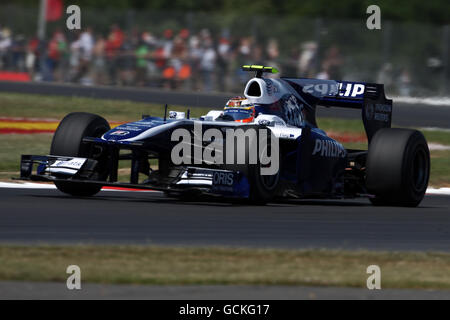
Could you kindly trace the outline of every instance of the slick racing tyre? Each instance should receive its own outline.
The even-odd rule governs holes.
[[[271,142],[271,131],[268,129],[250,127],[245,130],[254,129],[256,134],[250,136],[243,149],[238,148],[237,143],[235,143],[235,161],[237,161],[236,156],[238,153],[244,151],[245,157],[245,164],[239,164],[227,165],[225,169],[242,172],[247,177],[250,187],[249,199],[252,204],[265,204],[273,199],[278,193],[280,182],[280,167],[279,150],[273,148]],[[273,149],[277,152],[276,157],[276,164],[272,163],[265,165],[261,162],[261,154],[263,153],[269,157],[272,162],[275,158],[272,154]],[[263,171],[268,169],[274,165],[274,173],[266,174],[262,174]],[[260,137],[261,130],[266,130],[266,139]],[[256,162],[249,159],[256,158]],[[257,146],[257,148],[253,148],[250,146]],[[251,154],[257,152],[256,154]]]
[[[376,196],[370,200],[375,205],[400,206],[415,207],[422,201],[427,188],[430,170],[430,157],[427,143],[422,133],[416,130],[393,128],[386,128],[378,131],[373,138],[370,144],[366,166],[366,186],[369,192]]]
[[[69,113],[60,123],[53,137],[50,151],[50,155],[63,156],[91,157],[90,148],[81,142],[84,137],[100,137],[110,129],[108,122],[103,118],[97,115],[83,112]],[[99,192],[102,186],[96,184],[86,183],[64,182],[59,181],[54,183],[58,189],[65,193],[77,196],[90,196]],[[98,168],[101,167],[101,162],[99,162]]]

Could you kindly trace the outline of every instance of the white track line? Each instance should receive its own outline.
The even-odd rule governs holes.
[[[24,182],[26,183],[18,183],[4,182],[0,182],[0,188],[10,188],[15,189],[13,188],[28,189],[56,189],[56,187],[54,184],[34,183]]]
[[[428,143],[429,150],[434,151],[441,151],[450,150],[450,145],[445,145],[437,143]]]
[[[433,195],[450,195],[450,188],[428,188],[426,192],[426,194]]]
[[[56,189],[56,186],[52,184],[40,183],[32,183],[28,182],[22,183],[0,182],[0,188],[5,188],[36,189]],[[450,188],[437,188],[429,187],[426,192],[427,195],[450,195]],[[158,192],[153,190],[141,190],[137,192]],[[122,190],[106,189],[105,191],[128,191],[126,190]]]
[[[422,127],[418,129],[421,129],[419,130],[426,131],[437,131],[450,132],[450,129],[449,128],[433,127]]]
[[[397,102],[409,104],[422,104],[434,106],[449,107],[450,105],[450,97],[441,97],[437,98],[433,97],[414,97],[396,96],[392,97],[392,98],[394,102]]]
[[[26,182],[22,183],[0,182],[0,188],[22,189],[56,189],[56,187],[54,184],[40,183],[34,183]],[[112,192],[121,191],[128,191],[130,190],[112,189],[104,189],[101,191],[114,191]],[[156,192],[158,191],[152,190],[134,190],[132,191],[141,192]]]

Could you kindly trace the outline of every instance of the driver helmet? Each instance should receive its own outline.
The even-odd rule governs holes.
[[[224,110],[224,117],[230,117],[236,122],[246,123],[253,122],[255,117],[255,106],[249,102],[246,98],[240,96],[230,99],[226,104]]]

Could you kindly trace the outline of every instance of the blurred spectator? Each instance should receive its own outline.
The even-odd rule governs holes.
[[[175,37],[170,47],[170,54],[166,58],[166,66],[163,72],[164,83],[164,87],[168,88],[175,89],[182,87],[191,74],[191,68],[188,63],[188,59],[189,51],[186,43],[189,33],[187,29],[181,29],[180,34]],[[165,50],[167,50],[167,46],[168,45],[164,44]]]
[[[275,39],[271,39],[268,41],[267,50],[266,48],[267,56],[267,62],[263,63],[269,66],[274,67],[278,69],[280,68],[279,63],[279,52],[278,43]],[[272,78],[276,78],[279,77],[279,74],[269,74],[268,77]]]
[[[33,79],[34,75],[34,72],[39,69],[38,57],[39,55],[38,51],[39,41],[38,39],[34,37],[28,43],[26,47],[26,53],[25,64],[26,70],[32,77]]]
[[[231,54],[231,45],[229,40],[227,36],[223,35],[220,39],[217,49],[217,79],[218,89],[223,92],[227,92],[228,90],[229,79],[227,76],[229,68],[230,61],[232,57]]]
[[[405,67],[400,74],[398,84],[399,82],[399,94],[403,96],[410,96],[411,94],[411,79],[409,71],[408,71]]]
[[[202,57],[203,53],[203,48],[202,50],[199,37],[194,35],[189,42],[189,62],[190,60],[192,78],[191,85],[191,90],[199,90],[200,86],[200,77],[201,79],[200,70],[200,61]]]
[[[244,37],[239,40],[239,44],[236,51],[235,55],[233,68],[236,73],[237,78],[232,89],[234,91],[242,91],[242,85],[247,81],[249,76],[247,72],[241,70],[241,65],[253,64],[251,57],[252,49],[252,39],[249,37]]]
[[[340,80],[343,78],[341,72],[341,66],[343,62],[341,57],[339,48],[336,46],[331,46],[326,52],[324,60],[322,66],[323,70],[328,74],[328,79]]]
[[[25,50],[26,46],[26,41],[24,36],[19,34],[14,37],[13,42],[10,48],[12,55],[12,70],[22,72],[26,71],[25,66],[25,62],[26,54]]]
[[[298,63],[298,77],[312,78],[315,73],[315,68],[317,56],[317,50],[318,48],[317,43],[311,41],[301,44],[301,52],[299,56]]]
[[[145,40],[145,34],[142,34],[139,41],[138,47],[137,47],[135,52],[136,58],[136,85],[138,86],[142,86],[146,85],[147,81],[147,60],[149,57],[149,48],[148,44]]]
[[[9,59],[9,55],[12,43],[12,39],[11,32],[8,28],[3,28],[0,32],[0,68],[8,69],[8,67],[10,63]]]
[[[46,59],[48,74],[48,78],[43,80],[50,81],[62,81],[62,72],[61,67],[65,60],[68,48],[67,47],[67,43],[64,34],[58,29],[53,35],[48,44],[47,53],[47,61]]]
[[[92,28],[86,28],[84,32],[81,33],[77,41],[73,42],[71,48],[76,56],[76,61],[73,61],[73,65],[75,68],[75,74],[72,80],[78,83],[91,84],[91,80],[88,76],[93,55],[94,43],[92,32]]]
[[[214,87],[213,79],[213,75],[215,70],[216,58],[216,52],[214,49],[212,39],[208,36],[204,38],[204,45],[203,43],[204,49],[202,55],[200,59],[200,65],[199,65],[202,76],[203,83],[202,90],[208,92],[212,91]]]
[[[105,49],[106,65],[108,73],[109,79],[109,83],[113,85],[117,83],[117,78],[116,80],[117,72],[117,67],[116,69],[118,51],[121,47],[124,40],[124,34],[117,24],[113,24],[110,29],[110,33],[109,34],[105,45]]]
[[[241,66],[247,64],[262,64],[281,69],[285,75],[296,75],[300,77],[341,80],[345,76],[342,72],[344,60],[337,45],[330,45],[324,52],[315,41],[300,42],[300,45],[291,45],[284,53],[278,39],[259,35],[257,41],[253,37],[245,35],[232,36],[226,27],[216,34],[207,29],[201,29],[197,32],[185,27],[178,29],[166,29],[159,33],[131,26],[125,33],[117,24],[112,24],[108,33],[104,34],[89,27],[79,31],[56,30],[47,41],[40,41],[35,37],[28,38],[20,34],[14,34],[12,30],[6,27],[0,27],[0,70],[28,72],[33,80],[74,82],[84,84],[116,85],[150,87],[159,87],[178,90],[193,90],[229,92],[242,92],[243,86],[253,74],[241,70]],[[385,63],[372,81],[385,84],[386,89],[397,85],[398,94],[407,95],[411,93],[412,82],[409,70],[405,69],[394,75],[391,63]],[[278,77],[278,74],[269,74],[265,77]]]
[[[128,33],[124,38],[122,44],[117,53],[116,64],[119,73],[118,82],[119,85],[129,86],[133,85],[134,78],[135,74],[136,58],[133,49],[139,41],[136,33]]]
[[[380,70],[377,76],[377,80],[376,78],[377,83],[380,83],[385,84],[385,87],[389,87],[392,86],[393,82],[393,71],[392,64],[390,63],[385,63]]]
[[[92,52],[93,58],[92,56],[93,64],[93,77],[94,83],[103,85],[107,84],[107,80],[106,63],[105,56],[106,40],[101,34],[97,34],[95,43]]]
[[[330,78],[329,72],[328,71],[327,66],[324,65],[321,70],[315,77],[315,78],[323,80],[329,80]]]

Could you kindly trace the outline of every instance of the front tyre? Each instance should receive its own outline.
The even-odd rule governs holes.
[[[262,205],[268,203],[276,197],[280,188],[280,170],[279,148],[272,146],[273,139],[277,139],[272,134],[270,129],[255,127],[245,128],[246,133],[249,130],[255,130],[255,135],[249,134],[249,138],[245,140],[245,144],[240,146],[234,145],[235,150],[234,155],[243,152],[245,159],[244,164],[237,164],[236,155],[234,159],[235,164],[228,164],[225,168],[229,170],[242,172],[247,178],[250,186],[249,199],[251,203]],[[270,163],[265,165],[261,162],[262,154],[266,157],[270,159]],[[264,170],[266,173],[268,168],[274,168],[273,173],[269,174],[262,174]],[[265,131],[265,135],[261,137],[262,131]]]
[[[75,112],[67,115],[60,123],[53,137],[50,152],[51,155],[61,156],[90,157],[90,148],[81,142],[84,137],[100,137],[106,132],[110,130],[108,122],[103,118],[95,114],[80,112]],[[72,182],[68,181],[59,181],[54,183],[59,190],[70,195],[79,196],[91,196],[99,192],[102,186],[97,184]]]
[[[366,166],[366,186],[369,192],[376,196],[370,200],[375,205],[382,205],[415,207],[419,205],[425,194],[428,184],[430,169],[430,156],[428,146],[425,138],[421,132],[416,130],[395,128],[386,128],[378,131],[373,138],[370,144]]]

